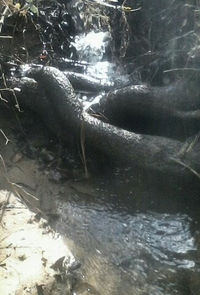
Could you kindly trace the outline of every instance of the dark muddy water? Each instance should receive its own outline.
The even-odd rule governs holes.
[[[123,188],[118,187],[114,195],[105,185],[97,186],[89,184],[73,183],[74,191],[64,193],[62,200],[58,204],[61,217],[57,224],[57,230],[63,233],[73,252],[83,265],[80,270],[83,281],[88,283],[73,294],[103,294],[118,295],[122,294],[133,295],[143,294],[168,295],[178,294],[182,295],[199,294],[200,286],[200,239],[198,209],[192,208],[185,208],[184,204],[178,205],[169,198],[169,206],[162,205],[159,210],[140,209],[141,205],[136,205],[136,200],[133,196],[129,198],[123,197],[126,193]],[[151,192],[146,191],[140,194],[141,202],[148,196],[152,199]],[[145,198],[141,198],[144,193]]]

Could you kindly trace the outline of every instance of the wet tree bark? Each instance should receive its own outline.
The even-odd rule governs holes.
[[[150,87],[143,85],[135,85],[112,91],[105,95],[97,105],[92,107],[92,112],[98,112],[102,114],[102,119],[105,118],[111,123],[127,130],[145,134],[159,135],[182,140],[200,131],[200,92],[196,84],[190,81],[183,80],[169,86],[161,87]]]
[[[180,141],[162,136],[157,136],[149,134],[131,132],[116,126],[98,119],[88,111],[84,109],[77,97],[70,82],[64,74],[55,68],[49,67],[43,67],[43,68],[31,70],[29,74],[31,78],[24,78],[17,82],[21,89],[18,96],[20,104],[32,109],[40,114],[50,129],[56,134],[61,136],[63,141],[67,142],[74,138],[80,140],[80,134],[83,127],[84,129],[84,139],[86,146],[90,146],[108,155],[116,164],[146,171],[170,177],[184,181],[199,180],[198,171],[200,171],[200,162],[199,151],[191,140],[185,143]],[[182,101],[178,104],[178,97],[176,98],[171,95],[172,98],[169,102],[170,95],[167,96],[169,89],[159,89],[133,86],[115,91],[109,94],[106,100],[105,99],[99,104],[112,116],[112,111],[115,116],[121,112],[125,115],[129,110],[133,117],[139,112],[142,117],[149,116],[150,120],[155,117],[157,122],[164,117],[167,122],[172,119],[176,121],[180,119],[186,122],[188,117],[189,122],[193,120],[199,122],[199,111],[192,111],[190,107],[186,107]],[[194,101],[194,108],[198,105],[197,96]],[[160,97],[164,97],[163,102]]]

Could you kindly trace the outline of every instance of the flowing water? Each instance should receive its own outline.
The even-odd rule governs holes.
[[[66,236],[67,243],[71,245],[72,250],[82,264],[81,271],[83,282],[76,287],[74,294],[129,295],[176,295],[200,294],[200,240],[198,208],[189,208],[180,198],[176,199],[169,195],[156,192],[152,189],[144,188],[142,192],[135,192],[131,177],[121,180],[121,186],[119,179],[115,178],[118,183],[117,188],[113,193],[112,184],[108,185],[109,181],[102,181],[101,185],[94,184],[87,189],[83,183],[84,191],[76,190],[63,194],[63,198],[58,204],[61,219],[57,222],[57,229]],[[73,45],[76,49],[79,63],[82,67],[81,71],[87,75],[105,82],[112,82],[117,76],[123,76],[117,66],[105,58],[110,37],[109,32],[99,32],[91,31],[87,33],[82,33],[74,38]],[[112,173],[106,179],[113,178]],[[144,206],[149,202],[150,206]],[[77,188],[77,183],[73,186]]]
[[[63,194],[62,200],[58,202],[59,211],[61,218],[57,223],[57,230],[64,235],[74,254],[80,261],[82,265],[80,270],[83,281],[88,283],[78,287],[74,294],[88,294],[117,295],[121,294],[134,295],[142,294],[167,295],[179,294],[180,295],[199,294],[200,284],[200,239],[198,209],[192,208],[185,208],[185,204],[181,204],[169,200],[167,208],[165,204],[158,210],[145,209],[138,205],[135,197],[129,192],[129,197],[124,197],[129,191],[125,192],[123,187],[117,186],[117,192],[110,191],[105,182],[99,186],[89,183],[73,183],[72,187],[76,189]],[[149,202],[143,198],[143,194],[156,202],[156,198],[151,196],[151,192],[146,190],[137,194],[142,202]],[[160,201],[168,196],[159,195]]]

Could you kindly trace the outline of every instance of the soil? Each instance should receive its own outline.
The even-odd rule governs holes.
[[[60,171],[59,165],[60,160],[58,156],[60,152],[54,153],[47,148],[52,142],[44,126],[33,117],[33,119],[28,115],[21,114],[15,111],[3,109],[0,113],[0,167],[1,171],[0,178],[0,246],[1,250],[0,257],[0,295],[23,294],[72,294],[75,274],[74,276],[72,269],[77,268],[78,264],[62,238],[53,228],[54,220],[59,217],[56,211],[56,200],[65,190],[65,195],[70,188],[66,183],[66,179],[70,179],[69,170]],[[76,173],[71,170],[71,175]],[[65,183],[64,188],[61,183]]]

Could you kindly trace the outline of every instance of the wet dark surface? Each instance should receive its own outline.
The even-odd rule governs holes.
[[[200,287],[199,242],[200,238],[198,208],[186,207],[178,202],[172,200],[168,201],[168,207],[164,206],[166,202],[160,201],[160,205],[156,204],[156,199],[168,197],[164,195],[156,196],[154,191],[154,199],[151,191],[138,192],[138,197],[129,192],[129,198],[125,197],[126,191],[118,186],[117,193],[109,190],[105,183],[95,188],[94,184],[71,183],[72,190],[70,194],[63,193],[62,200],[58,202],[59,211],[61,217],[57,224],[57,229],[66,236],[67,241],[73,241],[72,249],[82,264],[81,270],[82,278],[89,283],[101,294],[197,294]],[[151,205],[142,206],[142,202],[148,202],[148,196],[150,201],[154,200],[154,210],[149,210]],[[137,198],[141,199],[137,203]]]

